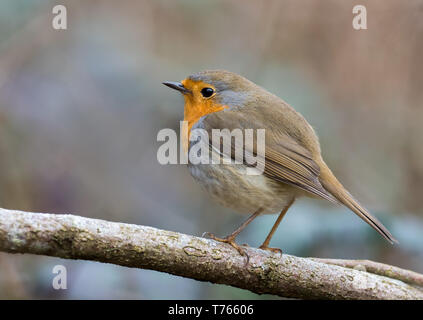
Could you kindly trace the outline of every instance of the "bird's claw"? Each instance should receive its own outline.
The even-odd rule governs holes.
[[[283,253],[283,251],[279,248],[274,248],[261,245],[259,248],[260,249],[273,252],[274,253],[279,253],[281,256]]]
[[[230,236],[223,238],[216,237],[215,235],[209,232],[204,232],[203,235],[203,237],[208,236],[209,238],[214,240],[220,242],[226,243],[230,245],[238,251],[241,256],[245,256],[247,260],[246,262],[246,266],[249,262],[249,256],[246,251],[245,249],[244,249],[239,245],[235,242],[235,237],[231,236]]]

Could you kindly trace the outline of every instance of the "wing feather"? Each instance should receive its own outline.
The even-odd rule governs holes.
[[[243,119],[244,115],[239,112],[232,112],[221,112],[208,115],[204,120],[203,126],[209,132],[210,146],[212,143],[211,129],[228,129],[231,131],[238,128],[243,129],[249,128],[256,129],[266,129],[265,140],[265,154],[264,158],[257,155],[255,143],[252,150],[248,150],[244,140],[244,151],[255,157],[260,164],[264,165],[264,175],[273,180],[295,186],[301,189],[334,203],[339,203],[321,184],[319,180],[320,168],[318,164],[313,160],[311,152],[304,147],[294,138],[284,133],[280,130],[271,130],[266,127],[266,123],[259,121],[254,122],[250,127],[245,126]],[[232,150],[231,154],[223,154],[223,150],[227,150],[224,145],[223,148],[215,146],[214,150],[220,151],[221,155],[235,159],[234,142],[229,138],[220,140],[224,143],[232,142],[229,150]],[[222,136],[226,134],[221,130]],[[250,166],[248,163],[244,161],[244,164]],[[244,128],[240,127],[242,124]]]

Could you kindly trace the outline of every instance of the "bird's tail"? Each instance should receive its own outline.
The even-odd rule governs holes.
[[[384,237],[388,241],[393,244],[398,242],[387,229],[378,219],[373,216],[363,207],[354,198],[342,185],[336,178],[326,164],[322,163],[321,168],[321,173],[319,178],[321,183],[325,189],[331,193],[338,201],[350,209],[362,219],[366,222]]]

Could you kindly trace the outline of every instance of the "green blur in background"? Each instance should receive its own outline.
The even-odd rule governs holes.
[[[184,165],[161,166],[157,160],[157,133],[164,128],[179,130],[179,122],[183,117],[183,99],[160,82],[181,80],[190,74],[207,69],[225,69],[242,75],[281,97],[303,115],[318,132],[325,160],[343,184],[390,229],[401,244],[392,247],[367,225],[348,210],[319,200],[299,200],[289,212],[272,240],[271,246],[282,248],[285,253],[303,256],[373,260],[423,272],[423,125],[423,1],[293,1],[199,1],[193,0],[81,1],[2,0],[0,4],[0,207],[38,212],[71,213],[89,217],[150,226],[200,236],[205,230],[222,237],[235,229],[246,217],[214,204],[192,179]],[[39,256],[0,254],[0,298],[119,299],[214,299],[273,298],[226,286],[209,284],[156,272],[83,261],[73,261]],[[276,219],[275,214],[258,218],[239,237],[239,242],[257,246],[262,242]],[[53,290],[53,267],[58,264],[66,266],[68,274],[68,290]],[[367,7],[367,30],[354,31],[352,9],[357,3]],[[67,30],[54,30],[52,9],[57,3],[67,7]]]

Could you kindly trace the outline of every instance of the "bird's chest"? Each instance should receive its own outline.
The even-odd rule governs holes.
[[[214,149],[210,147],[207,132],[202,131],[203,127],[202,120],[193,127],[196,129],[200,129],[197,136],[191,136],[188,153],[189,157],[188,167],[192,176],[207,192],[212,198],[224,206],[229,207],[239,212],[246,213],[251,213],[261,208],[267,213],[274,213],[283,209],[292,198],[295,192],[293,187],[270,179],[262,174],[252,175],[244,164],[225,164],[220,154]]]
[[[188,164],[189,171],[193,177],[211,197],[222,205],[233,209],[241,213],[252,213],[262,207],[265,213],[275,213],[279,211],[292,199],[293,189],[291,186],[275,182],[261,174],[259,175],[250,175],[246,174],[246,166],[238,164]]]

